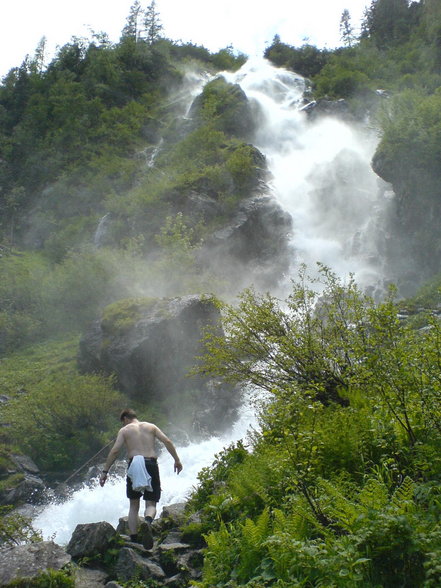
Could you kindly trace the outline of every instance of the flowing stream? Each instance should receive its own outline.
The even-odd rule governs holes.
[[[266,157],[272,176],[270,187],[274,196],[293,219],[292,245],[293,253],[291,272],[286,281],[296,274],[300,263],[306,263],[310,270],[319,261],[329,266],[342,278],[351,272],[362,285],[376,287],[382,281],[381,244],[386,232],[381,223],[386,216],[388,200],[369,164],[378,140],[372,131],[335,118],[317,118],[311,121],[304,110],[305,80],[294,73],[275,68],[264,60],[250,60],[237,73],[224,75],[228,81],[239,84],[252,102],[259,122],[254,143]],[[74,493],[65,503],[48,505],[34,521],[35,527],[41,530],[44,538],[54,537],[57,543],[64,544],[68,542],[76,524],[106,520],[116,527],[119,517],[127,515],[128,502],[125,496],[125,478],[112,477],[102,489],[97,482]],[[214,455],[233,441],[243,438],[250,426],[256,426],[256,418],[250,406],[245,405],[239,420],[228,434],[177,448],[185,468],[178,477],[173,472],[173,461],[166,451],[159,458],[163,492],[158,515],[163,505],[183,501],[197,481],[197,473],[212,462]],[[191,80],[184,110],[209,78],[205,75]]]

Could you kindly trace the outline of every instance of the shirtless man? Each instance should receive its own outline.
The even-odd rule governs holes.
[[[145,458],[145,466],[151,477],[151,483],[153,491],[145,491],[143,497],[145,501],[145,519],[140,528],[141,542],[146,549],[150,549],[153,545],[153,539],[151,529],[151,524],[156,514],[156,505],[160,498],[161,491],[159,473],[155,448],[155,439],[161,441],[174,459],[174,470],[178,475],[183,468],[173,443],[157,426],[151,423],[138,421],[135,412],[130,409],[125,409],[120,416],[123,426],[118,433],[115,443],[110,451],[100,478],[100,485],[104,486],[110,468],[118,456],[121,449],[125,446],[130,463],[135,456],[140,455]],[[130,502],[128,521],[129,533],[132,541],[138,542],[138,515],[142,493],[133,490],[131,478],[127,477],[127,487],[126,492]]]

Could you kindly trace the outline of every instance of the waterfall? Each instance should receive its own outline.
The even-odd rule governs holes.
[[[376,286],[382,280],[381,251],[382,219],[386,217],[386,209],[390,202],[370,166],[370,162],[378,141],[376,134],[365,126],[330,117],[309,118],[304,108],[305,79],[295,73],[274,67],[264,60],[250,60],[238,72],[221,74],[229,81],[240,85],[252,103],[258,121],[254,144],[266,157],[272,178],[270,184],[272,194],[293,219],[292,243],[293,257],[290,275],[295,277],[300,263],[306,263],[310,271],[318,260],[343,277],[352,272],[363,286]],[[112,477],[102,489],[97,482],[74,493],[67,502],[47,506],[34,521],[34,526],[42,531],[44,538],[55,536],[55,541],[62,544],[69,540],[76,524],[106,520],[115,526],[119,518],[127,514],[128,502],[125,496],[125,478]],[[242,407],[241,417],[229,434],[177,448],[185,469],[178,477],[173,473],[173,461],[166,451],[159,459],[163,491],[158,513],[163,505],[184,500],[197,480],[197,473],[212,462],[214,455],[231,442],[243,437],[250,426],[255,426],[256,420],[250,405]],[[181,116],[186,117],[192,99],[212,77],[204,73],[200,76],[188,74],[186,82],[188,95],[186,99],[181,92],[174,97],[172,103],[179,104]],[[100,243],[107,219],[103,216],[97,229],[96,242]]]
[[[391,202],[384,195],[384,183],[372,171],[370,163],[378,141],[378,135],[365,124],[354,124],[340,118],[326,116],[308,117],[304,96],[307,85],[304,79],[296,73],[275,67],[265,60],[256,58],[247,62],[237,73],[222,73],[228,82],[239,84],[253,104],[257,119],[257,128],[254,144],[265,155],[272,178],[270,185],[273,195],[294,220],[291,241],[293,253],[290,275],[296,277],[298,265],[305,262],[312,274],[317,261],[326,264],[342,278],[352,272],[358,282],[365,287],[378,285],[383,279],[382,256],[380,250],[385,231],[382,226]]]

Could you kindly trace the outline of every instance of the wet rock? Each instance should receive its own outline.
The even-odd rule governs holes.
[[[29,472],[31,474],[38,474],[40,471],[38,467],[29,456],[16,454],[10,454],[10,458],[17,467],[23,471]]]
[[[348,102],[344,99],[333,100],[323,99],[314,100],[302,107],[301,111],[307,114],[308,118],[312,120],[325,116],[330,116],[340,118],[347,120],[353,118],[350,112]]]
[[[214,232],[210,238],[206,240],[201,257],[201,262],[223,268],[226,275],[241,289],[244,278],[253,275],[253,282],[263,287],[274,286],[288,269],[292,252],[289,244],[292,227],[292,218],[271,196],[257,195],[243,201],[240,205],[236,214],[231,221],[222,228]]]
[[[56,570],[60,570],[71,561],[71,556],[61,547],[50,541],[44,541],[0,550],[0,585],[3,586],[11,582],[20,578],[25,578],[30,580],[49,569]]]
[[[161,581],[165,579],[166,575],[161,567],[149,559],[143,557],[137,553],[133,548],[123,547],[119,553],[117,562],[115,567],[118,580],[123,581],[128,581],[134,577],[144,580],[152,579]]]
[[[104,521],[103,522],[84,524],[78,524],[75,529],[73,534],[65,550],[74,558],[93,557],[106,552],[110,545],[111,539],[117,534],[112,525]]]
[[[17,505],[24,502],[26,503],[37,504],[44,502],[46,493],[46,487],[43,481],[39,477],[25,473],[24,479],[15,486],[10,488],[6,488],[2,493],[0,500],[0,504],[8,504]]]

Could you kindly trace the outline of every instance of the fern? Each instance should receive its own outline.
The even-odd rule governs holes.
[[[360,506],[352,502],[343,495],[341,491],[328,481],[321,479],[319,482],[319,486],[326,494],[321,498],[322,508],[326,515],[337,523],[339,527],[352,533],[355,522],[359,516],[360,512]]]
[[[415,485],[413,481],[410,477],[406,476],[401,485],[396,489],[391,498],[390,503],[397,515],[398,514],[413,513],[417,509],[414,501]]]
[[[358,494],[357,499],[359,503],[368,509],[372,509],[379,510],[385,507],[388,502],[388,492],[387,487],[384,482],[381,481],[376,478],[369,478],[364,486]]]
[[[251,519],[247,519],[240,527],[241,529],[240,552],[240,557],[238,569],[238,579],[246,580],[249,579],[259,566],[266,553],[265,545],[264,544],[269,535],[271,527],[270,522],[270,516],[268,508],[266,507],[254,523]]]

